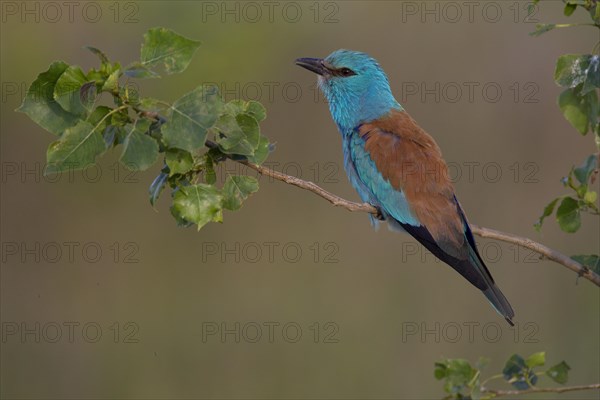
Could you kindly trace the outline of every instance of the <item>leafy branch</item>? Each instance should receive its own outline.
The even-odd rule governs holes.
[[[200,43],[186,38],[166,28],[154,28],[145,33],[139,60],[124,68],[117,62],[113,64],[102,51],[93,47],[85,47],[99,58],[101,67],[84,72],[80,68],[61,61],[55,62],[32,83],[18,111],[25,113],[36,123],[58,137],[47,149],[47,174],[56,173],[66,170],[82,169],[96,162],[96,158],[113,148],[121,148],[120,162],[130,170],[146,170],[159,161],[159,155],[163,155],[163,168],[150,187],[150,201],[153,206],[167,184],[171,189],[172,204],[171,212],[178,224],[186,226],[196,224],[199,229],[210,221],[222,222],[223,210],[238,210],[249,195],[258,190],[258,183],[254,178],[246,176],[228,176],[221,188],[216,186],[215,166],[227,156],[242,158],[261,165],[272,148],[267,138],[260,133],[259,122],[266,118],[266,110],[259,102],[235,100],[225,103],[214,86],[201,85],[172,103],[152,98],[143,98],[129,86],[129,79],[160,78],[154,68],[163,65],[166,74],[180,73],[186,69]],[[104,93],[112,99],[114,107],[98,104]],[[215,145],[211,148],[205,146],[206,139],[210,137]]]
[[[501,373],[482,380],[482,372],[490,360],[482,357],[473,367],[466,359],[446,359],[435,363],[434,375],[436,379],[444,381],[444,390],[448,395],[445,399],[460,399],[487,400],[502,396],[515,396],[536,393],[561,393],[565,392],[600,389],[600,383],[587,385],[554,387],[537,387],[539,378],[546,377],[559,384],[563,385],[568,382],[568,373],[571,368],[565,361],[559,363],[543,371],[537,371],[536,369],[545,365],[546,361],[546,352],[537,352],[525,358],[517,354],[512,355],[506,362]],[[516,389],[509,390],[491,389],[487,387],[488,382],[502,378]]]
[[[598,97],[598,90],[600,86],[600,39],[592,50],[591,54],[569,54],[560,56],[556,63],[554,78],[555,83],[564,89],[558,97],[558,105],[565,118],[584,137],[589,131],[593,133],[597,150],[600,150],[600,103]],[[568,175],[562,179],[563,186],[569,190],[571,194],[557,197],[548,204],[534,226],[537,231],[541,230],[545,218],[556,212],[556,219],[561,230],[568,233],[577,232],[581,226],[581,214],[586,213],[600,217],[600,211],[597,205],[598,193],[592,189],[598,175],[600,166],[600,151],[589,155],[579,167],[572,167]],[[565,16],[569,17],[579,8],[585,10],[591,19],[591,23],[555,24],[539,24],[531,36],[538,36],[556,28],[565,28],[579,26],[590,26],[600,29],[600,3],[596,0],[563,0]],[[595,254],[573,256],[572,258],[588,267],[596,270],[600,269],[600,256]],[[532,7],[540,1],[534,0]]]

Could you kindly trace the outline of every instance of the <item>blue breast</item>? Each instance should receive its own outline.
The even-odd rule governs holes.
[[[402,191],[397,190],[393,188],[389,181],[385,179],[377,169],[375,164],[366,150],[364,139],[359,136],[357,129],[354,129],[351,133],[342,135],[343,139],[344,161],[346,172],[351,183],[361,198],[363,202],[367,202],[380,208],[386,219],[392,218],[401,223],[419,226],[420,224],[410,209],[410,207]],[[377,226],[377,221],[372,218],[372,222]]]

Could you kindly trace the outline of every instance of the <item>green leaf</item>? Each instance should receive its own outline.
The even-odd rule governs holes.
[[[594,191],[587,191],[584,196],[583,199],[587,204],[595,204],[595,201],[596,203],[598,197],[596,192]]]
[[[164,107],[159,100],[152,98],[141,98],[138,107],[140,110],[150,112],[160,112],[163,108]]]
[[[579,95],[583,96],[594,90],[600,86],[600,57],[596,55],[586,54],[567,54],[559,57],[557,61],[554,76],[555,81],[559,86],[571,88],[575,88],[583,83],[580,94]]]
[[[581,220],[579,206],[578,201],[570,197],[565,197],[562,201],[557,210],[556,217],[557,215],[557,221],[561,229],[566,232],[571,233],[576,232],[580,228],[581,224]]]
[[[459,393],[466,388],[477,372],[470,364],[467,360],[461,359],[451,359],[446,361],[447,372],[445,377],[446,381],[444,387],[447,393]]]
[[[577,7],[577,4],[570,3],[566,3],[564,9],[564,15],[567,16],[571,16]]]
[[[513,354],[507,361],[504,368],[502,372],[505,379],[509,381],[512,377],[517,376],[523,372],[526,367],[525,360],[521,356],[517,354]]]
[[[248,197],[251,194],[258,190],[258,182],[255,178],[248,176],[228,176],[222,190],[223,198],[223,208],[230,210],[236,210],[240,208],[242,204]]]
[[[109,60],[105,53],[98,49],[94,47],[90,46],[84,46],[84,48],[88,50],[94,54],[99,58],[102,63],[106,63],[107,64],[111,62]]]
[[[200,42],[188,39],[166,28],[151,28],[144,36],[144,41],[141,51],[141,62],[144,66],[151,67],[159,64],[163,64],[167,74],[179,73],[185,70],[189,64],[194,53],[200,45]]]
[[[124,71],[124,75],[128,77],[141,79],[152,78],[158,78],[161,76],[140,63],[136,62],[126,67]]]
[[[162,171],[153,181],[149,188],[149,199],[150,203],[153,208],[160,195],[166,185],[168,178],[168,174]]]
[[[79,66],[69,66],[58,79],[54,88],[54,98],[59,105],[68,112],[78,115],[82,115],[86,114],[93,103],[93,98],[83,102],[81,89],[89,81]]]
[[[545,363],[545,353],[543,350],[542,352],[538,352],[531,355],[525,360],[525,363],[527,367],[532,368],[540,366],[543,366]]]
[[[157,161],[159,154],[159,146],[155,139],[147,134],[150,125],[150,121],[146,119],[139,119],[133,124],[129,124],[124,127],[127,132],[127,135],[123,144],[123,151],[120,160],[129,170],[145,170],[151,166]]]
[[[534,228],[539,232],[542,226],[544,219],[552,214],[556,204],[560,198],[556,198],[547,205],[544,209],[543,214],[539,217],[538,221],[534,224]]]
[[[446,378],[448,373],[448,369],[445,363],[436,362],[434,368],[434,375],[437,380],[440,380]]]
[[[53,134],[60,135],[68,128],[74,126],[79,120],[78,116],[68,112],[61,107],[54,99],[53,95],[56,82],[68,67],[68,64],[60,61],[52,63],[49,67],[48,70],[38,75],[29,88],[21,106],[16,111],[21,112],[27,115],[36,123],[40,126]]]
[[[600,87],[600,56],[594,55],[589,57],[589,63],[586,70],[584,71],[585,77],[584,85],[580,94],[584,95],[595,90]]]
[[[568,364],[564,361],[552,367],[546,371],[546,375],[559,384],[563,384],[567,383],[568,379],[568,371],[571,369]]]
[[[556,24],[536,24],[536,30],[528,34],[531,36],[537,37],[549,31],[553,30],[556,26]]]
[[[229,114],[222,115],[217,121],[213,129],[215,132],[216,140],[223,152],[227,154],[234,154],[246,156],[253,156],[259,145],[260,139],[260,131],[257,120],[249,114],[243,113],[234,117]]]
[[[251,101],[247,102],[242,100],[237,99],[229,102],[225,105],[225,111],[231,115],[236,116],[239,114],[245,113],[249,114],[255,118],[258,123],[266,118],[266,110],[264,106],[260,103],[255,101]]]
[[[101,90],[107,92],[118,92],[119,88],[119,84],[118,80],[121,75],[121,71],[117,69],[111,73],[104,83]]]
[[[197,225],[199,230],[205,225],[210,222],[222,222],[222,196],[218,189],[211,185],[201,184],[187,186],[180,186],[174,195],[171,210],[174,216]]]
[[[519,390],[525,390],[530,388],[528,381],[533,385],[535,385],[537,381],[537,376],[528,368],[524,359],[519,354],[513,354],[506,363],[502,372],[505,380],[506,380]]]
[[[600,257],[597,255],[573,255],[575,256],[571,256],[571,258],[586,267],[597,273],[600,273]]]
[[[593,154],[588,156],[582,165],[574,169],[574,175],[578,181],[582,184],[587,184],[589,179],[591,175],[598,166],[598,155]]]
[[[189,152],[183,150],[175,149],[170,149],[166,151],[165,161],[170,171],[169,176],[176,174],[184,174],[191,170],[194,166],[194,162],[192,156]]]
[[[47,163],[46,174],[67,170],[82,169],[95,162],[95,158],[105,151],[106,147],[102,136],[96,127],[85,121],[80,121],[76,126],[67,129],[58,141],[51,143],[47,151]]]
[[[266,160],[269,154],[272,150],[273,146],[269,141],[267,137],[261,135],[259,140],[259,144],[255,150],[254,155],[247,157],[250,162],[260,165]]]
[[[568,54],[562,55],[557,59],[554,75],[555,82],[560,86],[573,88],[582,82],[583,78],[581,67],[581,55],[577,54]]]
[[[560,94],[558,101],[559,106],[565,117],[571,124],[575,128],[584,136],[587,132],[589,124],[586,107],[581,97],[577,95],[574,89],[567,89]]]
[[[97,130],[99,132],[104,132],[104,131],[108,125],[109,121],[106,117],[109,113],[113,111],[113,109],[109,107],[105,106],[99,106],[88,116],[89,117],[85,120],[93,126],[98,125]]]
[[[223,108],[223,102],[219,94],[216,86],[201,86],[177,100],[170,108],[168,121],[162,126],[163,138],[164,143],[169,147],[173,147],[188,151],[192,153],[205,146],[207,131],[215,122]]]

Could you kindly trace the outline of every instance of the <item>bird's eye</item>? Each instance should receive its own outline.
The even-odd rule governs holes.
[[[354,75],[356,75],[356,73],[350,69],[345,67],[343,68],[342,68],[338,71],[339,73],[339,75],[346,77]]]

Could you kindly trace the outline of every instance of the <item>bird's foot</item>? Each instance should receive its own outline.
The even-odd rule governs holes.
[[[375,218],[381,221],[385,221],[385,217],[382,212],[381,208],[377,206],[373,206],[376,208],[377,212],[375,216]]]

